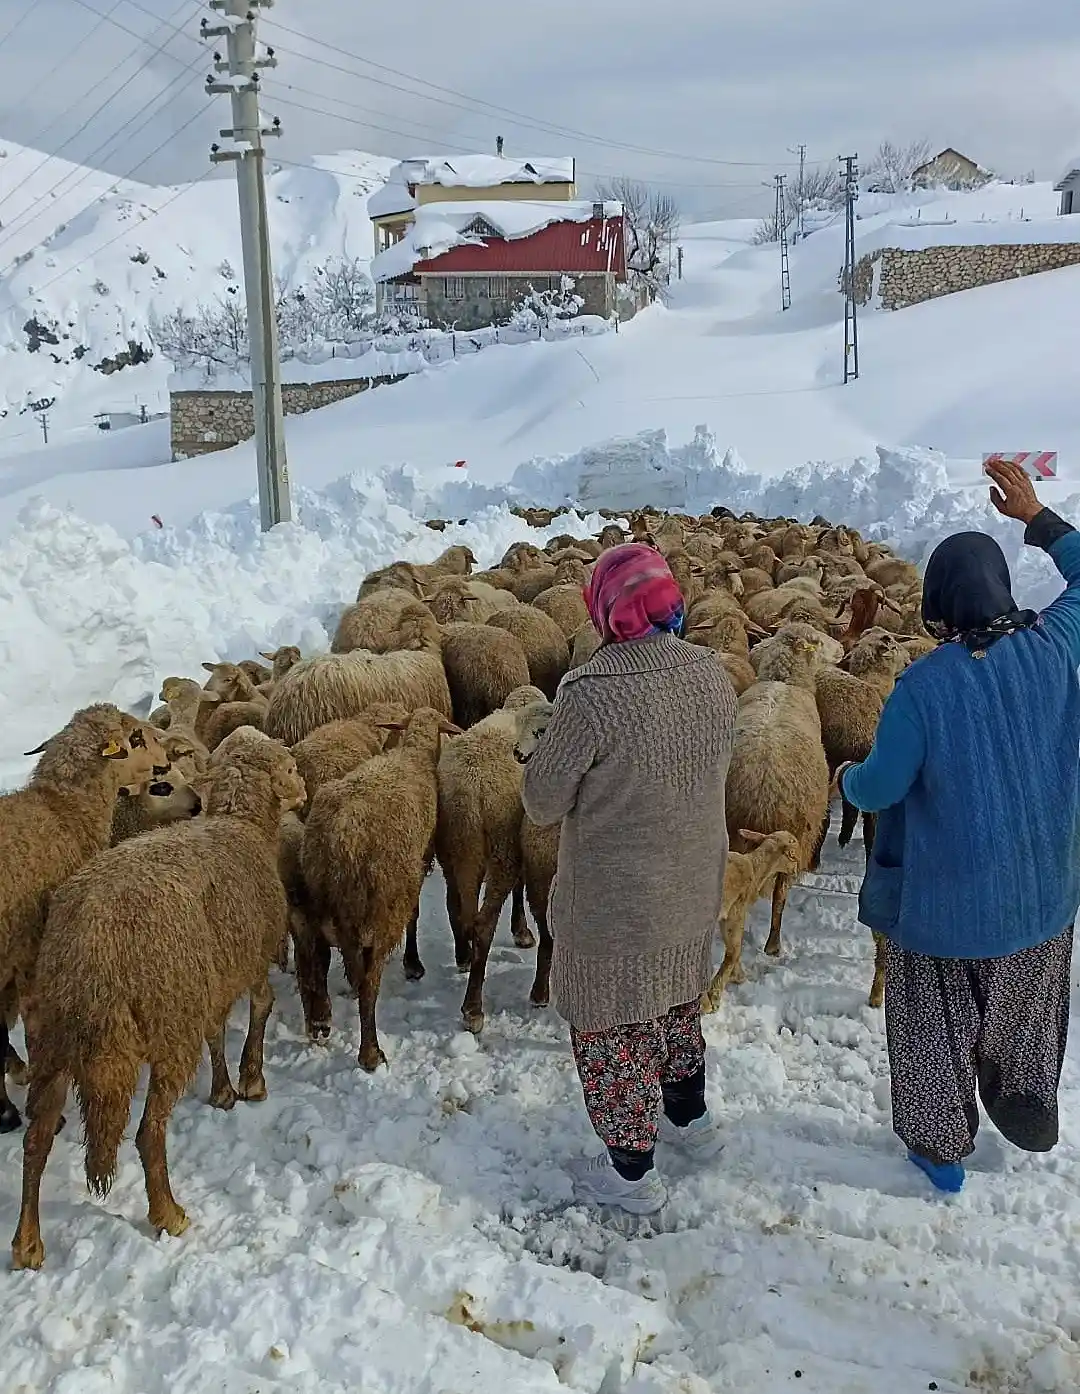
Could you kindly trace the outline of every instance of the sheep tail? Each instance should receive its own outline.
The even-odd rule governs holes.
[[[119,1042],[99,1041],[93,1050],[86,1051],[74,1076],[85,1139],[85,1170],[88,1187],[94,1195],[103,1198],[109,1193],[116,1173],[118,1153],[129,1119],[132,1100],[137,1087],[141,1062],[138,1054]]]
[[[841,848],[846,847],[850,842],[859,818],[859,811],[845,799],[842,799],[842,819],[838,839],[838,843]]]

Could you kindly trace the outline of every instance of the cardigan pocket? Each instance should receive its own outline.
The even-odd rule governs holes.
[[[884,866],[871,857],[859,894],[858,903],[859,908],[858,915],[859,922],[880,933],[887,933],[895,927],[899,919],[903,884],[903,866]]]

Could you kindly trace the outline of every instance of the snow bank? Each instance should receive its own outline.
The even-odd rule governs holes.
[[[29,765],[20,756],[65,722],[73,709],[92,700],[112,700],[132,708],[148,702],[166,675],[196,670],[200,660],[249,658],[257,649],[297,642],[306,652],[326,648],[341,606],[352,599],[362,574],[397,557],[428,561],[453,542],[470,544],[484,565],[495,561],[512,541],[537,535],[509,510],[513,504],[578,507],[579,518],[558,518],[541,538],[580,527],[598,532],[600,508],[627,510],[646,505],[701,512],[721,503],[739,512],[843,519],[920,562],[940,536],[967,526],[997,535],[1017,572],[1018,587],[1027,602],[1041,604],[1056,592],[1056,574],[1045,558],[1022,547],[1021,532],[991,510],[975,463],[951,461],[931,450],[878,450],[878,458],[807,464],[769,482],[748,471],[736,452],[719,453],[714,435],[700,426],[691,441],[671,447],[663,430],[604,442],[570,455],[525,462],[507,485],[478,483],[453,465],[421,472],[406,466],[345,476],[321,491],[296,490],[294,522],[262,535],[254,498],[223,511],[202,513],[190,526],[123,539],[109,526],[95,526],[37,500],[25,505],[0,554],[0,658],[5,672],[20,674],[0,691],[0,787],[23,778]],[[1080,495],[1054,506],[1080,519]],[[425,517],[453,520],[441,534],[421,525]]]

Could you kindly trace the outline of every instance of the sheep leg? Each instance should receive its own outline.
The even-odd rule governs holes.
[[[465,865],[451,863],[444,868],[447,890],[447,911],[455,944],[455,963],[459,972],[469,972],[473,955],[473,940],[484,870],[480,864],[471,862]]]
[[[865,860],[869,864],[876,834],[876,814],[864,812],[862,816]]]
[[[886,961],[887,941],[884,935],[873,931],[873,937],[875,945],[875,968],[872,986],[869,998],[869,1005],[873,1008],[881,1008],[884,1004]]]
[[[418,940],[419,899],[413,912],[406,934],[406,942],[403,961],[404,973],[407,980],[412,981],[419,981],[425,976],[426,970],[419,955]]]
[[[59,1127],[69,1085],[69,1077],[61,1071],[56,1071],[47,1077],[41,1074],[31,1081],[28,1109],[31,1121],[24,1138],[23,1150],[22,1201],[18,1224],[12,1245],[12,1264],[15,1269],[39,1269],[44,1261],[45,1251],[40,1232],[39,1201],[41,1180]]]
[[[28,1082],[29,1073],[27,1064],[23,1061],[16,1050],[8,1043],[5,1060],[5,1075],[16,1086],[25,1086]],[[0,1131],[4,1131],[1,1126]]]
[[[274,1001],[274,992],[265,973],[250,991],[249,1026],[241,1057],[239,1081],[239,1097],[246,1102],[259,1102],[267,1099],[267,1089],[263,1069],[265,1032]]]
[[[238,1096],[232,1084],[225,1053],[225,1038],[228,1012],[217,1032],[206,1038],[212,1069],[211,1091],[209,1098],[210,1106],[227,1111],[234,1107]]]
[[[530,1002],[537,1007],[548,1007],[550,999],[550,970],[553,947],[553,940],[549,930],[546,905],[534,904],[530,900],[539,933],[539,940],[534,981],[530,994]]]
[[[462,1008],[466,1030],[478,1035],[484,1027],[483,992],[487,964],[496,927],[507,898],[514,891],[516,871],[493,866],[488,869],[483,904],[475,920],[472,938],[472,960],[467,988]]]
[[[18,1130],[21,1126],[22,1120],[18,1110],[8,1097],[4,1071],[0,1071],[0,1133],[6,1133]],[[0,1050],[6,1063],[10,1049],[8,1028],[6,1022],[0,1024]]]
[[[722,927],[725,945],[725,956],[720,969],[715,973],[709,988],[702,998],[702,1010],[711,1013],[718,1009],[721,997],[729,983],[741,984],[746,980],[741,958],[745,927],[745,911],[730,916],[722,922]]]
[[[777,957],[781,954],[781,924],[788,894],[794,878],[790,876],[780,875],[775,880],[772,897],[772,906],[770,934],[764,950],[767,955]]]
[[[526,917],[524,886],[520,878],[513,888],[511,923],[511,931],[514,944],[520,948],[527,949],[535,947],[537,942],[529,927]]]
[[[808,870],[815,872],[818,870],[823,849],[829,831],[831,820],[831,810],[826,806],[824,817],[814,846]]]
[[[184,1088],[184,1077],[170,1077],[159,1063],[152,1066],[144,1111],[136,1137],[136,1146],[143,1166],[148,1205],[149,1224],[159,1234],[163,1232],[175,1237],[184,1233],[190,1224],[188,1218],[173,1196],[168,1171],[166,1147],[166,1130],[169,1117]]]
[[[376,1023],[376,1008],[383,966],[383,958],[370,946],[360,950],[357,976],[361,1039],[358,1062],[367,1073],[374,1073],[380,1065],[388,1064],[379,1044]]]
[[[299,931],[294,923],[293,933],[296,968],[296,976],[308,1037],[315,1042],[325,1042],[330,1036],[332,1017],[332,1006],[328,990],[328,976],[331,958],[331,948],[325,937],[315,928],[307,925]]]

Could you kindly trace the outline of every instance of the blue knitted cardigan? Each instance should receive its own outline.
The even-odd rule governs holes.
[[[1025,540],[1045,547],[1066,581],[1066,589],[1029,627],[1001,637],[980,654],[959,643],[946,643],[910,667],[900,678],[883,709],[873,749],[865,761],[844,771],[843,796],[860,810],[879,813],[875,842],[860,897],[860,921],[905,949],[939,957],[975,959],[1002,957],[1054,938],[1073,923],[1080,896],[1080,534],[1045,509],[1029,526]]]

